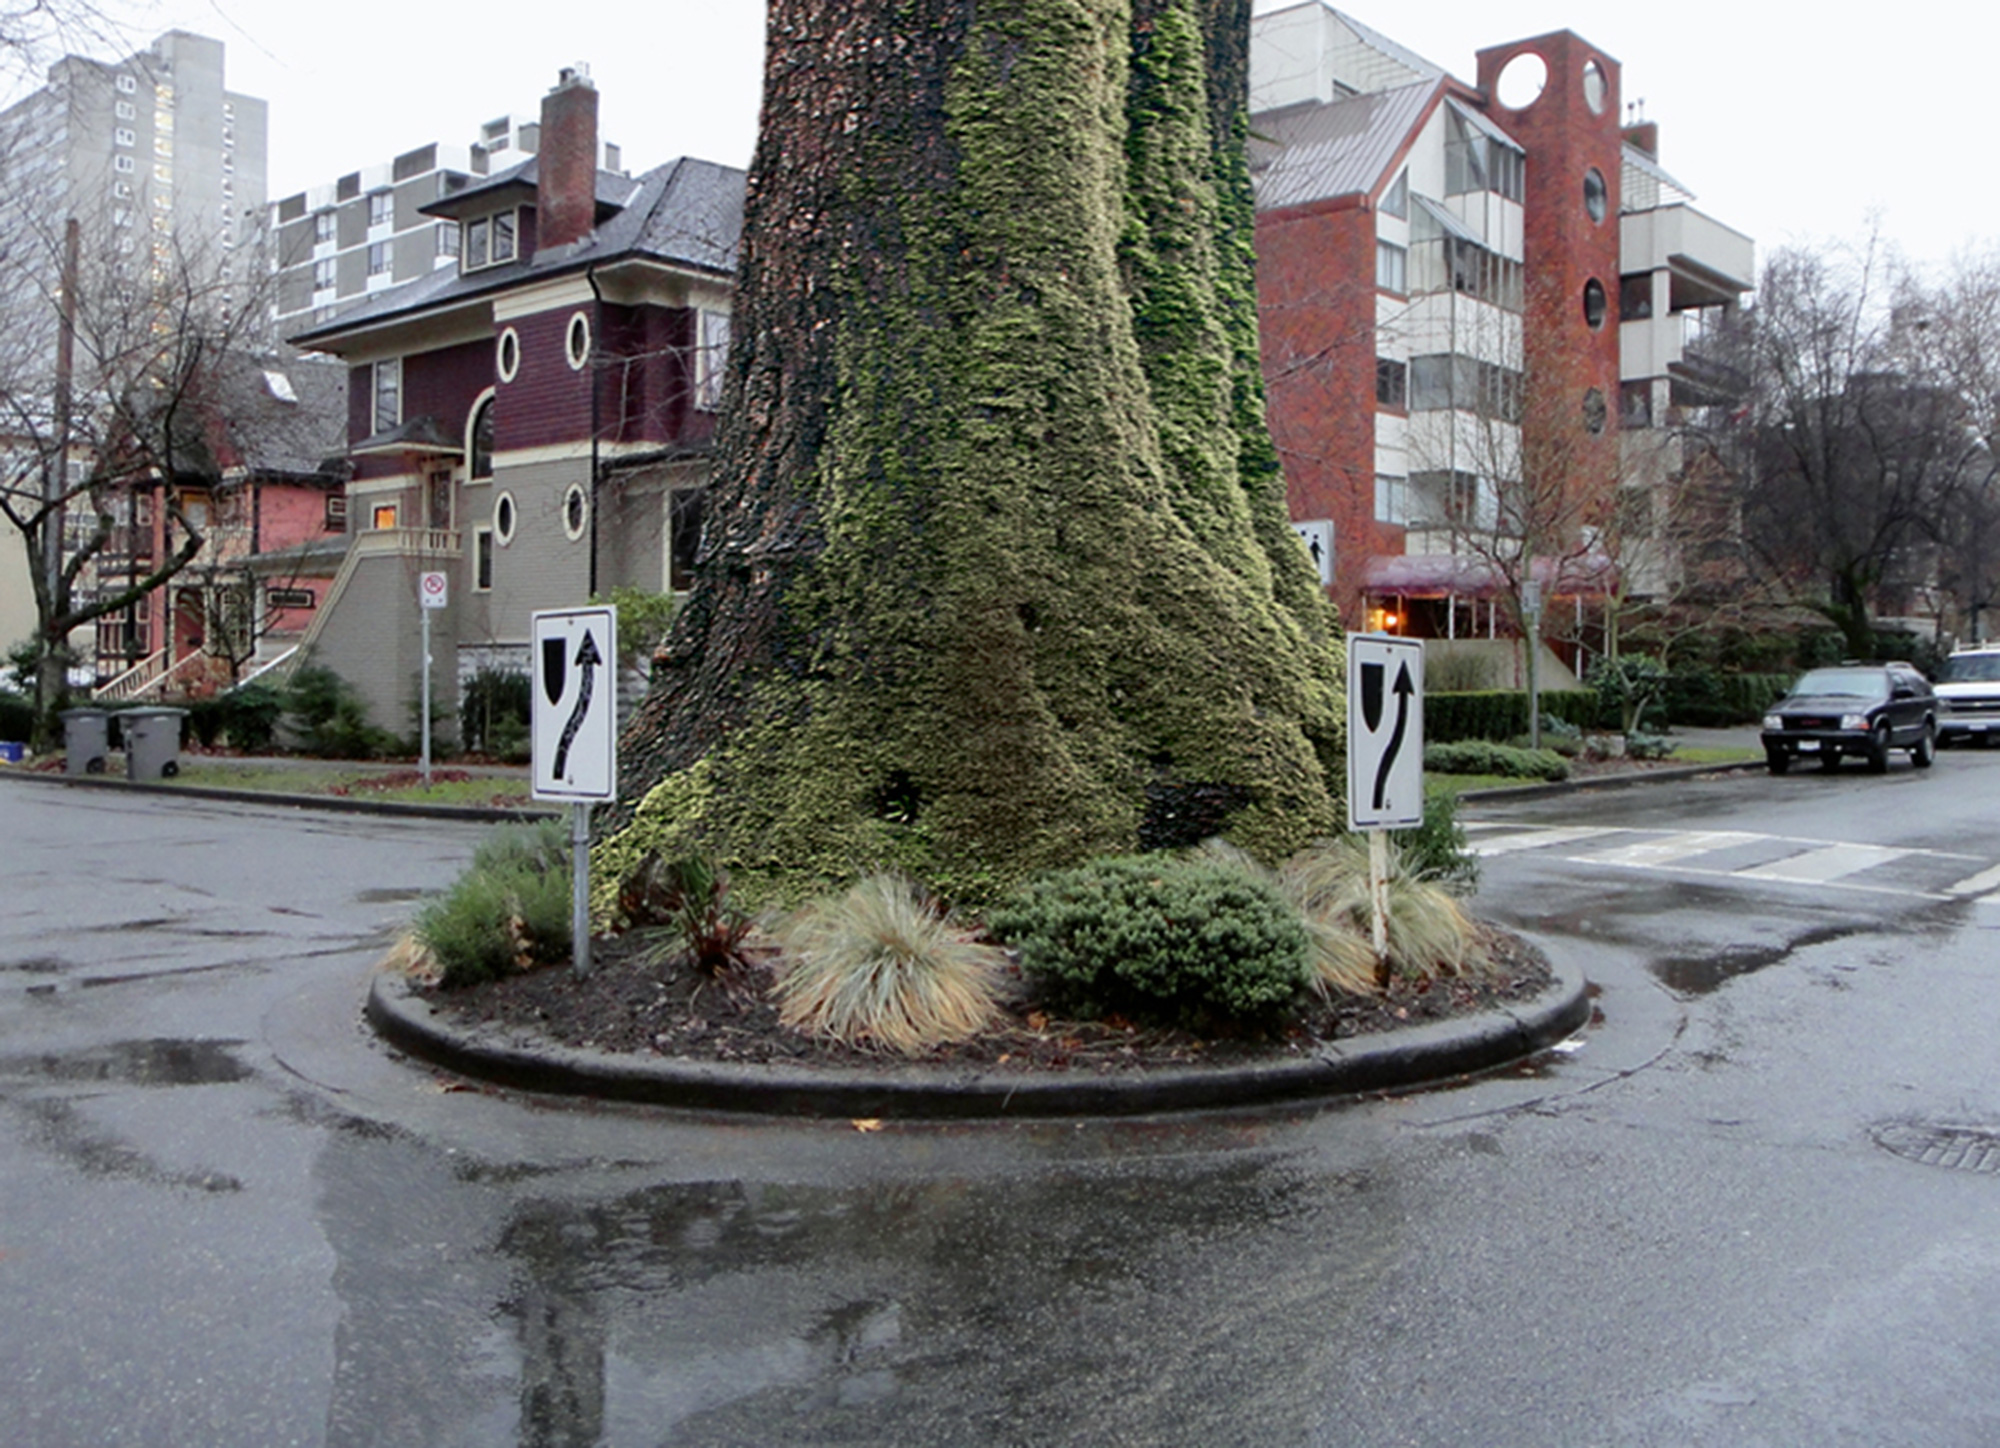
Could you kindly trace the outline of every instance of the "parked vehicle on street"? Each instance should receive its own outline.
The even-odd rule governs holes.
[[[1938,744],[1942,746],[1966,740],[1983,746],[1989,737],[2000,737],[2000,647],[1979,646],[1955,651],[1941,667],[1935,690],[1938,704]]]
[[[1934,760],[1938,734],[1938,702],[1930,683],[1912,665],[1901,662],[1884,664],[1848,664],[1811,670],[1764,716],[1761,737],[1771,774],[1783,775],[1795,759],[1817,759],[1823,769],[1833,770],[1847,754],[1865,759],[1871,772],[1885,772],[1892,749],[1907,749],[1914,767],[1928,768]]]

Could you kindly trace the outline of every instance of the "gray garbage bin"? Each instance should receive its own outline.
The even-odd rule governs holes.
[[[128,780],[148,781],[175,777],[179,772],[179,753],[183,721],[189,711],[180,708],[158,707],[123,711],[120,719],[127,750]]]
[[[65,774],[73,777],[102,774],[106,771],[108,755],[108,712],[101,708],[80,707],[61,711],[65,734]]]

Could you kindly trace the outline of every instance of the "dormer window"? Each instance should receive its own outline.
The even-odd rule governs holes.
[[[464,222],[462,229],[463,239],[461,269],[469,271],[514,260],[517,253],[517,214],[510,210]]]

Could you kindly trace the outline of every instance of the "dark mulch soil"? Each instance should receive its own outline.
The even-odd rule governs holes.
[[[518,1037],[610,1052],[684,1060],[800,1064],[826,1068],[875,1068],[907,1059],[808,1037],[781,1026],[769,990],[775,952],[754,950],[749,966],[724,978],[706,977],[671,959],[664,935],[636,932],[593,944],[593,972],[583,977],[567,967],[544,968],[467,989],[425,988],[422,995],[447,1017],[499,1028]],[[1532,945],[1509,933],[1486,929],[1499,968],[1491,980],[1395,984],[1385,997],[1325,1004],[1315,997],[1297,1020],[1274,1034],[1213,1039],[1116,1020],[1086,1022],[1051,1019],[1032,1002],[1017,974],[1000,1024],[974,1040],[915,1057],[919,1065],[992,1071],[1107,1073],[1148,1068],[1279,1060],[1311,1049],[1316,1042],[1355,1037],[1471,1013],[1538,995],[1553,979],[1546,960]]]

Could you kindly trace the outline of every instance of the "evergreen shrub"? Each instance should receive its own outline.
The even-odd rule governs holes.
[[[1039,879],[991,915],[987,924],[999,938],[1018,947],[1022,967],[1052,1006],[1087,1018],[1114,1014],[1193,1027],[1267,1018],[1283,1010],[1309,981],[1308,936],[1299,915],[1271,883],[1213,862],[1154,855],[1105,858]]]
[[[1446,791],[1427,795],[1420,825],[1390,832],[1405,871],[1413,878],[1433,883],[1455,895],[1468,895],[1476,891],[1479,872],[1479,858],[1471,852],[1465,829],[1457,820],[1457,796]]]
[[[368,722],[366,706],[353,686],[333,670],[309,664],[295,671],[285,687],[283,709],[286,720],[297,732],[304,752],[325,758],[368,759],[391,752],[396,744],[392,735]]]
[[[521,969],[568,960],[572,951],[572,885],[569,848],[562,821],[548,820],[498,831],[479,847],[467,872],[442,896],[424,906],[417,915],[413,934],[437,963],[446,988],[469,986]]]
[[[1423,764],[1427,771],[1442,774],[1475,774],[1560,782],[1570,777],[1570,767],[1561,755],[1549,749],[1533,750],[1482,740],[1465,740],[1455,742],[1426,745]]]
[[[461,737],[468,751],[511,762],[525,761],[529,757],[530,737],[531,677],[515,670],[481,668],[466,681],[460,698]]]
[[[0,739],[24,742],[32,737],[34,718],[34,705],[31,699],[10,692],[0,691]]]

